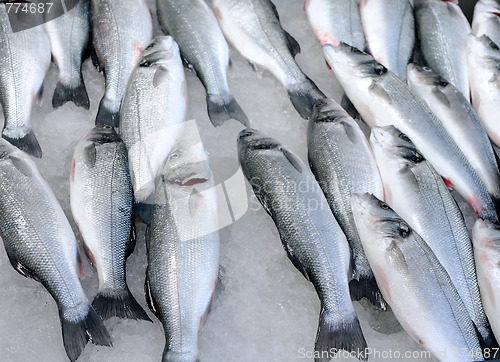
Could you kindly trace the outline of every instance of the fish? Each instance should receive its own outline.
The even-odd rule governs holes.
[[[415,0],[414,4],[415,14],[415,18],[420,45],[421,53],[428,67],[432,69],[457,88],[464,95],[466,99],[470,98],[467,61],[464,55],[467,50],[467,35],[471,32],[471,28],[467,19],[458,5],[458,0]]]
[[[31,124],[31,110],[34,102],[42,98],[44,77],[50,65],[51,57],[49,39],[40,27],[32,28],[14,33],[11,27],[5,4],[0,4],[0,101],[4,116],[4,127],[1,136],[20,149],[35,157],[42,158],[42,151]]]
[[[318,100],[326,97],[317,87],[312,80],[305,75],[294,59],[295,55],[300,52],[300,44],[287,32],[282,27],[279,20],[279,15],[274,4],[268,0],[250,0],[246,1],[230,0],[213,0],[213,7],[221,28],[227,39],[238,52],[249,62],[253,69],[263,68],[269,71],[283,84],[294,107],[302,118],[306,119],[310,117],[314,103]]]
[[[480,0],[475,4],[472,22],[472,34],[478,37],[484,34],[488,36],[495,44],[500,44],[500,2],[497,0]]]
[[[119,112],[122,99],[131,73],[140,59],[145,48],[151,42],[153,29],[152,22],[152,15],[145,0],[123,0],[119,1],[109,0],[91,0],[90,7],[91,26],[92,32],[93,59],[94,63],[99,69],[104,71],[105,79],[105,89],[103,97],[100,102],[95,124],[104,124],[117,127],[119,123]]]
[[[82,107],[88,110],[90,107],[90,102],[81,72],[81,68],[89,45],[90,33],[89,10],[90,4],[89,0],[83,0],[78,2],[70,11],[44,24],[44,29],[49,38],[54,61],[58,67],[59,77],[52,99],[53,108],[57,108],[71,101],[77,106]]]
[[[371,55],[378,61],[394,73],[405,82],[406,80],[406,67],[412,57],[415,43],[415,21],[413,11],[413,4],[411,0],[362,0],[359,5],[364,32],[366,35],[367,46]]]
[[[160,174],[182,128],[180,124],[186,120],[188,101],[185,75],[177,43],[169,36],[159,36],[149,44],[139,62],[133,70],[122,103],[121,112],[120,135],[127,149],[131,179],[136,200],[150,205],[154,203],[155,180]]]
[[[490,139],[496,146],[500,147],[500,124],[496,113],[500,106],[500,93],[499,89],[500,85],[500,50],[497,44],[492,41],[487,35],[483,35],[478,38],[471,33],[468,37],[468,45],[467,58],[470,76],[471,98],[471,103]]]
[[[488,321],[484,312],[479,291],[478,282],[474,266],[474,257],[471,242],[463,216],[457,204],[451,195],[442,179],[432,166],[422,155],[408,137],[393,126],[372,128],[370,141],[381,175],[384,189],[385,201],[394,211],[410,225],[429,246],[450,277],[472,320],[478,329],[486,345],[492,348],[494,341]]]
[[[367,345],[350,297],[348,284],[350,280],[350,249],[346,237],[331,211],[327,201],[313,175],[296,155],[285,146],[261,132],[253,129],[247,129],[240,132],[238,139],[238,156],[243,173],[251,185],[256,196],[277,227],[282,244],[291,262],[314,286],[321,302],[321,309],[314,351],[321,357],[325,352],[340,349],[351,351],[366,361],[364,352]],[[330,359],[318,358],[315,361],[326,361]]]
[[[36,165],[28,155],[4,140],[0,138],[0,186],[2,190],[0,197],[0,235],[3,241],[7,255],[14,269],[24,276],[41,282],[54,299],[58,307],[64,346],[69,359],[74,362],[81,353],[89,339],[95,344],[107,346],[111,345],[111,338],[101,319],[90,304],[83,290],[78,277],[78,271],[81,267],[77,243],[72,229],[52,190],[40,173]]]
[[[349,284],[351,295],[355,301],[365,297],[374,305],[381,309],[385,309],[385,303],[377,285],[374,276],[362,247],[354,222],[350,202],[352,194],[370,192],[382,200],[384,196],[383,187],[377,166],[369,144],[366,138],[356,122],[332,99],[325,99],[315,104],[312,116],[309,122],[307,140],[309,165],[327,199],[330,208],[347,238],[350,245],[354,264],[353,271],[354,276]]]
[[[447,132],[442,124],[423,101],[398,77],[368,54],[342,43],[337,48],[327,44],[323,48],[324,54],[344,89],[363,119],[370,127],[393,125],[409,137],[423,155],[446,181],[448,185],[454,187],[483,219],[498,220],[497,208],[477,174],[460,149]]]
[[[396,317],[410,337],[421,347],[430,352],[433,358],[440,361],[473,361],[484,360],[481,355],[479,341],[472,321],[448,274],[427,244],[406,222],[385,203],[370,194],[358,195],[352,196],[352,209],[363,246],[383,295]],[[463,350],[468,352],[463,354],[449,351]]]
[[[477,272],[480,290],[484,308],[490,322],[494,335],[500,338],[500,324],[497,301],[500,296],[498,290],[499,281],[500,251],[500,228],[499,224],[484,220],[478,219],[475,223],[472,232],[472,239],[474,250],[475,264]]]
[[[236,101],[229,88],[226,71],[230,61],[228,45],[213,13],[204,0],[181,1],[169,0],[157,0],[156,5],[160,27],[165,34],[172,36],[179,46],[183,60],[198,76],[206,90],[207,111],[212,124],[218,127],[228,120],[234,119],[248,127],[249,121],[241,106]]]
[[[201,326],[205,323],[218,277],[219,263],[219,245],[217,199],[213,177],[208,158],[196,128],[196,122],[185,122],[185,130],[170,154],[155,192],[155,199],[149,231],[148,262],[146,282],[146,296],[151,309],[163,324],[166,340],[162,361],[198,361],[198,333]]]
[[[408,83],[410,87],[428,106],[441,122],[451,137],[459,147],[484,184],[492,199],[498,203],[500,199],[500,173],[496,157],[485,130],[468,100],[451,84],[428,68],[413,64],[409,64],[408,69]]]
[[[103,320],[113,317],[150,320],[146,313],[133,296],[127,286],[125,269],[126,259],[132,252],[135,245],[134,232],[132,225],[133,194],[128,165],[127,152],[124,143],[114,129],[109,126],[97,125],[80,140],[75,149],[70,180],[70,195],[72,215],[78,226],[88,258],[97,271],[99,279],[99,291],[91,304]]]

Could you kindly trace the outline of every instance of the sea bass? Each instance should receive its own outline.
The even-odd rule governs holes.
[[[126,258],[133,250],[135,241],[132,229],[132,217],[133,195],[128,166],[127,153],[125,145],[112,127],[98,125],[84,136],[77,145],[74,156],[70,182],[71,210],[80,231],[88,258],[97,271],[99,279],[99,291],[92,304],[97,313],[104,319],[114,317],[150,320],[148,316],[132,295],[127,287],[125,270]]]
[[[434,359],[441,361],[476,361],[484,359],[478,353],[480,346],[474,325],[448,274],[424,240],[399,216],[386,204],[370,194],[353,195],[352,206],[356,223],[364,248],[384,297],[404,329],[419,346],[431,352]],[[463,350],[472,352],[461,354],[449,354],[451,350]]]
[[[172,151],[156,188],[155,201],[149,232],[148,264],[146,284],[147,299],[152,310],[162,322],[167,340],[162,361],[199,361],[197,344],[200,325],[205,322],[217,280],[219,265],[219,244],[217,210],[217,200],[212,173],[209,167],[208,159],[199,135],[196,131],[196,123],[186,122],[186,130]]]
[[[273,220],[278,230],[285,251],[294,265],[315,287],[321,302],[321,309],[315,347],[320,355],[333,349],[342,349],[362,355],[367,345],[349,294],[350,268],[350,249],[346,238],[330,209],[327,201],[313,175],[296,155],[276,140],[256,130],[248,129],[241,132],[238,139],[238,156],[244,174],[251,185],[255,194],[264,208]],[[316,359],[323,362],[328,359]]]
[[[419,152],[408,137],[392,126],[382,128],[376,127],[372,129],[370,141],[380,172],[384,187],[385,200],[397,214],[401,216],[426,242],[449,275],[459,294],[472,320],[477,327],[488,347],[492,346],[493,338],[481,301],[477,279],[474,266],[472,244],[461,212],[442,179],[432,166]]]
[[[306,120],[310,117],[314,103],[325,96],[316,86],[302,71],[294,59],[295,55],[300,52],[300,47],[296,40],[281,27],[277,10],[273,3],[268,0],[250,0],[246,1],[232,0],[214,0],[213,4],[215,12],[224,33],[229,42],[251,63],[253,67],[258,66],[270,71],[285,87],[292,103],[299,114]]]
[[[189,68],[194,70],[200,79],[206,90],[206,97],[208,114],[213,126],[221,126],[226,120],[234,119],[249,127],[249,122],[247,117],[232,95],[228,85],[226,71],[229,64],[229,52],[228,45],[213,13],[204,0],[177,1],[173,0],[157,0],[156,4],[159,23],[164,33],[172,36],[179,45],[183,60],[188,64]]]
[[[498,224],[478,219],[475,224],[472,231],[472,237],[476,267],[481,295],[485,311],[490,321],[493,332],[497,338],[500,338],[500,328],[499,307],[498,300],[500,300],[499,286],[500,282],[500,227]]]
[[[472,24],[472,33],[478,37],[485,34],[496,44],[500,44],[500,1],[496,0],[479,0],[474,7],[474,14]]]
[[[415,41],[415,23],[413,11],[413,5],[411,0],[361,0],[360,5],[360,11],[369,51],[374,58],[393,72],[404,81],[406,81],[406,67],[412,57]]]
[[[484,35],[477,37],[471,34],[468,36],[468,46],[467,59],[469,67],[471,92],[472,98],[472,105],[476,112],[489,137],[494,144],[500,147],[500,122],[497,116],[498,109],[500,109],[500,48],[488,36]]]
[[[2,137],[22,150],[35,157],[42,157],[42,151],[35,135],[31,127],[31,111],[33,104],[36,99],[40,100],[42,95],[44,77],[50,65],[51,58],[50,53],[50,43],[47,36],[40,27],[32,28],[14,33],[11,27],[5,5],[0,3],[0,101],[5,119]]]
[[[90,108],[89,98],[84,83],[81,71],[82,63],[84,59],[84,54],[88,48],[90,27],[89,18],[89,0],[80,0],[70,11],[44,24],[44,28],[50,40],[52,54],[59,71],[59,78],[52,99],[52,104],[54,108],[58,108],[67,102],[71,101],[76,105],[88,109]]]
[[[70,225],[54,194],[34,163],[27,155],[0,138],[0,185],[2,189],[0,196],[0,233],[8,256],[13,267],[22,275],[40,281],[52,296],[58,305],[64,345],[69,359],[73,362],[80,355],[89,339],[96,344],[110,346],[111,337],[86,297],[78,278],[80,262],[77,243]]]
[[[119,126],[119,114],[120,106],[127,84],[130,75],[152,37],[152,15],[145,0],[91,0],[91,22],[93,38],[94,62],[104,71],[106,84],[104,96],[100,102],[95,124],[104,124],[114,126]]]
[[[120,134],[127,148],[132,184],[137,201],[152,204],[153,202],[156,178],[161,172],[180,131],[180,124],[185,121],[187,109],[187,95],[185,75],[177,43],[169,36],[161,36],[154,39],[146,49],[141,59],[132,72],[122,104],[121,115]]]
[[[459,6],[457,0],[415,0],[415,16],[420,44],[421,52],[428,66],[457,88],[468,100],[470,91],[469,87],[467,61],[464,55],[467,50],[467,35],[472,31],[468,21]]]
[[[357,123],[332,99],[326,99],[316,103],[309,123],[308,134],[308,158],[311,169],[324,193],[332,211],[344,232],[351,247],[354,264],[353,277],[349,284],[352,297],[356,301],[366,296],[376,307],[385,308],[385,303],[376,284],[374,276],[362,247],[354,222],[351,207],[351,194],[356,193],[361,194],[367,192],[374,194],[379,198],[383,200],[383,186],[375,160],[367,140]]]
[[[482,218],[497,220],[495,206],[484,185],[460,149],[446,131],[442,124],[423,101],[409,89],[403,81],[369,55],[342,43],[337,48],[327,44],[323,47],[325,55],[341,84],[363,118],[370,127],[393,125],[407,135],[443,178],[459,192]]]

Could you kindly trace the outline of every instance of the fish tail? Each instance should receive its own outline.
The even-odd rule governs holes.
[[[169,351],[166,347],[165,349],[162,358],[162,362],[198,362],[200,361],[199,357],[194,354],[191,352],[178,352],[170,350]]]
[[[127,288],[125,293],[118,295],[113,295],[103,292],[99,292],[93,300],[92,305],[97,313],[104,321],[112,317],[125,318],[130,319],[151,321],[147,314],[139,304]]]
[[[34,157],[41,158],[42,156],[42,151],[38,141],[33,131],[32,130],[24,136],[20,137],[15,137],[6,136],[5,129],[2,137],[16,147]]]
[[[70,360],[74,361],[78,358],[85,347],[89,339],[95,344],[106,346],[112,346],[112,341],[108,331],[102,321],[93,308],[89,306],[88,314],[81,320],[76,322],[70,321],[65,318],[61,310],[59,312],[61,325],[62,329],[63,341],[66,352]]]
[[[53,96],[52,101],[53,108],[57,108],[61,106],[70,101],[71,101],[77,106],[82,107],[88,110],[90,107],[90,103],[88,95],[85,86],[82,81],[81,83],[75,87],[68,86],[58,82],[55,89]]]
[[[308,77],[305,82],[297,84],[293,84],[287,87],[287,91],[290,99],[293,105],[302,118],[307,120],[311,116],[314,104],[319,100],[326,98],[326,97]]]
[[[316,354],[315,362],[327,362],[333,357],[332,352],[340,349],[356,353],[357,357],[363,360],[368,360],[365,352],[367,345],[357,317],[354,313],[347,317],[342,316],[340,319],[339,314],[329,311],[328,309],[322,308],[320,316],[315,348]]]
[[[118,127],[119,123],[119,113],[117,110],[116,112],[109,109],[105,104],[106,101],[104,97],[100,102],[98,111],[95,122],[96,125],[106,125],[114,127]]]
[[[208,114],[212,124],[216,127],[220,126],[226,121],[232,119],[238,121],[247,127],[251,127],[249,121],[246,115],[243,110],[231,94],[229,93],[225,95],[212,95],[207,93],[207,104]]]
[[[353,300],[357,301],[363,298],[367,298],[373,306],[377,308],[377,309],[386,310],[387,305],[379,289],[375,279],[373,275],[371,276],[363,276],[358,279],[352,279],[349,284],[350,293]]]

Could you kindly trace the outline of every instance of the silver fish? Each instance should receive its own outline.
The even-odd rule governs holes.
[[[196,129],[196,123],[188,122],[183,136],[170,155],[155,192],[155,202],[149,232],[148,265],[146,287],[148,303],[163,324],[166,339],[162,361],[198,361],[198,332],[208,313],[219,270],[219,243],[217,213],[217,201],[212,174],[208,164],[208,159]]]
[[[449,135],[441,123],[422,100],[410,90],[406,84],[394,74],[367,54],[342,43],[337,48],[327,44],[323,48],[325,55],[341,84],[363,118],[370,127],[393,125],[406,134],[420,151],[447,182],[455,187],[481,217],[493,220],[498,220],[495,206],[484,185],[460,149]]]
[[[406,67],[412,57],[415,41],[415,23],[413,11],[413,5],[411,0],[362,0],[360,3],[360,11],[369,51],[374,58],[393,72],[404,81],[406,81]]]
[[[248,60],[253,67],[258,66],[270,71],[285,87],[292,103],[299,114],[306,120],[310,117],[314,103],[325,96],[316,86],[302,71],[294,59],[295,55],[300,52],[300,47],[296,40],[281,27],[277,10],[273,3],[268,0],[249,0],[245,1],[233,0],[213,0],[213,6],[221,28],[229,42]]]
[[[122,104],[121,111],[120,134],[127,148],[132,183],[137,201],[145,203],[153,204],[156,177],[160,174],[181,129],[179,125],[185,121],[188,101],[185,76],[178,46],[171,36],[161,36],[154,39],[146,49],[139,63],[132,72]]]
[[[92,342],[101,345],[111,345],[111,337],[86,297],[78,278],[78,271],[80,263],[77,243],[70,225],[54,194],[39,172],[33,161],[25,154],[4,140],[0,139],[0,186],[3,191],[0,195],[0,233],[9,259],[15,269],[24,276],[40,281],[53,297],[58,306],[64,345],[69,358],[72,362],[78,358],[90,337]]]
[[[97,271],[99,279],[99,291],[92,304],[97,313],[104,319],[114,317],[150,320],[148,316],[129,291],[126,282],[125,265],[127,256],[131,254],[135,245],[135,239],[132,230],[132,217],[133,195],[128,166],[127,153],[125,145],[112,127],[98,125],[84,136],[77,145],[73,159],[70,183],[71,209],[84,243],[88,258]]]
[[[96,124],[104,124],[118,127],[120,105],[131,73],[152,37],[152,16],[147,4],[144,0],[91,0],[91,22],[93,38],[94,62],[100,69],[104,71],[106,83],[105,92],[100,104],[96,119]]]
[[[469,89],[467,61],[464,55],[467,50],[467,35],[472,31],[468,21],[459,6],[457,0],[415,0],[415,16],[420,44],[421,52],[428,66],[457,88],[468,100],[470,91]]]
[[[500,318],[498,301],[500,297],[499,289],[500,281],[500,227],[498,224],[478,219],[474,225],[472,232],[472,238],[474,249],[475,262],[478,278],[480,290],[485,312],[489,319],[493,332],[497,338],[500,338]]]
[[[375,160],[367,140],[357,123],[332,99],[326,99],[316,103],[309,123],[307,140],[308,144],[308,158],[311,169],[325,195],[330,207],[346,236],[351,248],[354,263],[353,278],[349,284],[352,297],[356,300],[366,297],[376,306],[380,308],[385,308],[385,304],[376,284],[374,276],[362,247],[353,218],[350,200],[353,193],[362,194],[366,192],[374,194],[379,198],[383,199],[383,186]]]
[[[492,346],[493,337],[485,314],[482,306],[477,279],[474,267],[472,246],[462,213],[440,176],[415,147],[408,137],[392,126],[382,128],[376,127],[372,129],[370,141],[380,172],[384,187],[385,200],[395,212],[403,218],[426,242],[449,275],[459,294],[472,320],[477,327],[487,346]]]
[[[500,0],[479,0],[474,7],[474,12],[472,24],[472,33],[478,37],[485,34],[496,44],[500,44]]]
[[[5,119],[2,137],[17,147],[35,157],[42,157],[42,151],[35,135],[31,127],[31,111],[34,101],[41,98],[43,87],[43,80],[50,64],[50,44],[47,36],[40,27],[32,28],[14,33],[12,30],[5,4],[0,4],[0,101]]]
[[[278,230],[284,248],[289,258],[294,265],[315,287],[321,302],[321,310],[315,348],[320,356],[333,349],[342,349],[353,352],[361,356],[367,346],[349,293],[350,267],[350,249],[346,238],[330,209],[327,201],[313,175],[296,155],[276,140],[268,137],[259,131],[248,129],[239,133],[238,146],[239,160],[244,174],[264,208],[272,218]],[[322,361],[330,359],[316,359]]]
[[[476,331],[463,302],[460,298],[448,274],[424,240],[399,216],[386,204],[369,193],[362,196],[353,195],[352,204],[353,212],[362,243],[384,297],[404,329],[417,344],[430,352],[436,361],[474,361],[483,360]],[[471,352],[460,354],[450,352],[461,350]]]
[[[44,28],[50,40],[52,54],[59,71],[59,78],[52,99],[52,104],[54,108],[58,108],[67,102],[71,101],[76,105],[89,110],[90,103],[81,72],[82,63],[84,59],[84,53],[89,45],[90,30],[89,15],[90,0],[80,0],[70,11],[44,24]]]
[[[206,89],[206,97],[208,114],[213,126],[221,126],[226,120],[234,119],[249,127],[249,122],[247,117],[232,95],[228,85],[226,71],[229,64],[229,52],[228,45],[213,13],[204,0],[177,1],[173,0],[157,0],[156,4],[159,22],[164,33],[172,36],[178,44],[184,61],[195,71]]]

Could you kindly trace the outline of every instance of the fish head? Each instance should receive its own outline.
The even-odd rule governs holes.
[[[475,223],[472,232],[472,238],[473,244],[475,251],[481,253],[485,253],[489,254],[489,250],[494,250],[500,262],[500,224],[487,220],[478,219]]]
[[[159,36],[154,39],[151,42],[146,48],[139,63],[139,66],[144,67],[167,65],[172,59],[176,61],[180,59],[180,55],[179,46],[171,36]]]
[[[263,133],[254,129],[248,128],[243,130],[239,133],[238,140],[238,152],[241,154],[245,153],[262,152],[268,152],[269,150],[273,150],[279,147],[280,143],[276,139],[269,137]]]
[[[440,76],[427,67],[418,65],[413,63],[409,63],[407,67],[407,74],[408,82],[412,90],[416,91],[418,95],[425,94],[423,91],[436,88],[440,89],[445,87],[449,84],[445,79]]]
[[[316,102],[314,106],[311,118],[311,122],[320,124],[323,123],[332,123],[350,116],[348,114],[334,99],[325,98]]]
[[[495,66],[500,62],[500,49],[498,45],[490,39],[487,35],[483,34],[482,36],[477,37],[472,33],[467,35],[468,57],[470,61],[475,59],[483,63],[490,63]]]
[[[425,159],[412,142],[406,135],[393,126],[388,126],[384,127],[376,127],[372,128],[370,138],[370,143],[378,164],[382,167],[384,164],[393,163],[406,167],[412,167],[425,160]]]

